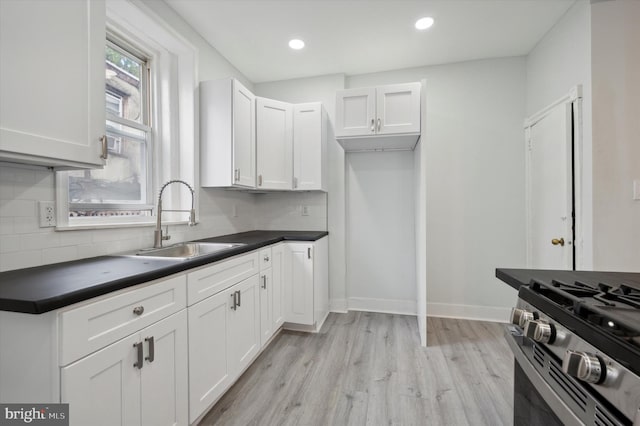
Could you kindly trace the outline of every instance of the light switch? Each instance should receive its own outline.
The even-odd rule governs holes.
[[[640,180],[634,180],[633,185],[633,199],[636,200],[640,200]]]

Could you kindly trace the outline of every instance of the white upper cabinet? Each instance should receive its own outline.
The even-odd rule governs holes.
[[[408,83],[368,88],[349,89],[337,92],[336,99],[336,137],[346,151],[363,151],[393,149],[413,149],[420,135],[421,127],[421,83]]]
[[[376,108],[376,88],[360,88],[340,91],[336,94],[336,137],[372,135],[376,134],[375,130]]]
[[[200,137],[201,141],[200,152],[201,186],[206,187],[237,187],[254,188],[256,184],[256,149],[255,136],[256,132],[255,101],[255,96],[239,82],[233,79],[200,82]]]
[[[293,151],[294,155],[293,172],[293,189],[304,191],[316,190],[327,191],[327,116],[326,112],[321,103],[297,104],[293,106]]]
[[[256,101],[257,142],[257,189],[263,189],[292,190],[293,156],[293,106],[288,103],[258,97]]]
[[[376,107],[377,111],[376,126],[376,130],[377,134],[420,133],[420,83],[410,83],[408,84],[389,85],[376,88]]]
[[[103,168],[102,149],[102,138],[105,133],[105,2],[98,0],[84,0],[61,2],[25,1],[0,1],[0,160],[50,166],[58,169]]]

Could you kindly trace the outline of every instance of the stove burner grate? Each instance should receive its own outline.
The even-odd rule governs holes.
[[[554,280],[550,283],[533,280],[530,287],[534,292],[545,297],[566,310],[594,325],[605,332],[621,339],[637,347],[640,347],[640,291],[623,285],[614,288],[608,285],[600,283],[596,289],[578,281],[569,284]]]

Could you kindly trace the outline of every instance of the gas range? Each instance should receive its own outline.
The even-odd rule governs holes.
[[[525,371],[534,371],[546,382],[539,386],[544,400],[551,399],[550,392],[559,400],[553,403],[561,408],[553,411],[571,410],[560,415],[561,423],[604,425],[640,425],[640,274],[636,274],[638,279],[587,283],[558,274],[562,279],[532,279],[528,285],[519,287],[517,306],[512,310],[511,321],[513,325],[507,337],[519,365]],[[537,376],[531,381],[537,383]]]

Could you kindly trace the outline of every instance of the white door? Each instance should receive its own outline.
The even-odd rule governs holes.
[[[294,105],[293,110],[293,123],[294,181],[294,190],[318,190],[322,189],[322,168],[323,164],[322,127],[322,107],[320,103],[311,103]]]
[[[564,103],[552,109],[528,129],[527,162],[528,179],[527,192],[528,226],[528,250],[530,267],[545,269],[573,269],[573,235],[572,168],[571,164],[572,152],[571,103]]]
[[[233,380],[229,355],[229,319],[233,302],[231,290],[226,290],[188,307],[189,357],[189,423],[193,423],[226,389]]]
[[[416,133],[420,132],[420,83],[409,83],[405,84],[389,85],[377,87],[376,92],[376,109],[377,113],[376,124],[377,134],[389,134]]]
[[[140,336],[144,346],[145,361],[141,371],[142,421],[142,426],[171,426],[188,424],[188,385],[187,312],[183,310],[141,331]]]
[[[230,289],[238,293],[236,308],[231,311],[229,323],[228,335],[229,355],[232,365],[231,369],[233,376],[237,375],[246,368],[260,349],[260,309],[259,280],[258,275],[253,275]]]
[[[105,132],[105,1],[80,0],[63,2],[21,1],[0,1],[0,8],[0,105],[0,158],[14,155],[37,159],[42,164],[65,167],[98,168],[104,164],[100,156],[101,138]]]
[[[284,261],[284,244],[276,245],[272,250],[272,278],[271,282],[272,304],[272,312],[273,330],[276,331],[284,322],[283,297],[283,283]]]
[[[336,115],[335,136],[338,138],[342,137],[355,136],[372,135],[376,133],[375,125],[376,109],[376,103],[375,88],[359,88],[340,91],[336,93]]]
[[[292,189],[293,167],[293,131],[292,122],[293,112],[292,105],[287,103],[258,97],[256,102],[257,160],[257,189],[275,189],[288,190]]]
[[[260,273],[260,316],[261,344],[262,348],[266,344],[273,334],[274,330],[273,328],[272,309],[273,302],[272,281],[272,269],[268,268]]]
[[[313,263],[312,254],[313,248],[313,244],[306,244],[292,243],[286,245],[285,260],[284,264],[285,268],[284,276],[285,288],[284,292],[285,296],[285,321],[299,324],[310,325],[314,325]]]
[[[137,349],[135,345],[139,342],[139,333],[119,341],[99,351],[61,369],[61,402],[69,403],[70,426],[94,425],[96,426],[141,425],[141,414],[140,369],[134,366],[137,360]]]
[[[234,79],[233,84],[233,166],[234,177],[233,181],[235,185],[250,187],[255,187],[256,148],[255,143],[255,96],[247,89]]]

